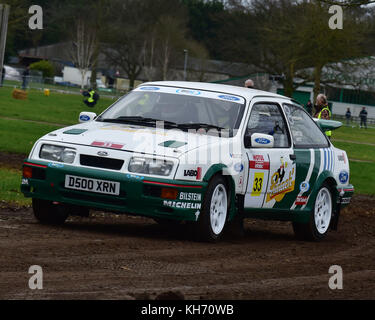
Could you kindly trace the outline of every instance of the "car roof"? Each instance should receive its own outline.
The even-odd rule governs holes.
[[[291,101],[291,99],[285,96],[261,90],[223,84],[211,83],[201,82],[179,81],[157,81],[155,82],[150,82],[142,83],[142,85],[153,85],[166,86],[179,87],[197,90],[204,90],[221,92],[222,93],[238,95],[250,100],[255,97],[262,96],[260,97],[279,98],[286,100]]]

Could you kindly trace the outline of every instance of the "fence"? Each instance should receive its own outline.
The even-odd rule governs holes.
[[[333,115],[333,119],[331,120],[336,120],[342,122],[344,126],[359,127],[360,127],[360,117],[358,116],[352,116],[349,122],[349,124],[347,121],[344,115]],[[369,118],[367,118],[367,125],[368,127],[375,128],[375,119]]]
[[[43,78],[40,72],[30,71],[30,75],[26,76],[23,75],[24,69],[11,68],[7,70],[4,76],[0,70],[0,85],[6,87],[10,87],[24,89],[31,89],[43,91],[48,88],[51,92],[55,92],[71,94],[80,94],[81,86],[71,83],[62,81],[62,78],[54,77],[56,78]],[[106,88],[99,87],[97,90],[100,96],[109,98],[116,99],[120,97],[128,92],[128,90],[117,90],[114,88]]]

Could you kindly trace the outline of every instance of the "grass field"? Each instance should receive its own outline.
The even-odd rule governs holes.
[[[28,100],[17,100],[12,98],[12,88],[5,87],[0,89],[0,117],[6,117],[20,119],[32,120],[70,125],[78,122],[79,113],[83,111],[91,111],[98,114],[100,113],[113,103],[113,100],[105,98],[100,98],[97,104],[94,108],[87,107],[83,102],[83,95],[71,95],[51,92],[50,96],[45,96],[42,92],[34,90],[28,90]]]
[[[37,139],[49,132],[55,130],[59,128],[58,126],[14,120],[4,119],[0,119],[0,151],[27,154],[29,153],[33,145]]]
[[[354,128],[343,126],[342,127],[334,131],[332,137],[333,141],[337,140],[336,139],[348,141],[364,143],[375,144],[375,129],[371,128],[366,130],[367,129],[360,129],[357,127]]]
[[[39,91],[30,91],[27,101],[16,100],[11,97],[11,88],[0,88],[0,152],[6,152],[28,154],[37,139],[48,132],[59,128],[58,124],[64,126],[77,123],[78,116],[81,111],[89,109],[82,102],[82,96],[52,93],[50,97],[46,97]],[[375,195],[375,129],[361,129],[342,126],[343,127],[333,132],[333,142],[336,147],[346,150],[350,159],[351,174],[350,181],[355,187],[356,193]],[[21,172],[16,170],[0,169],[0,199],[21,204],[30,204],[29,199],[23,199],[23,195],[18,192],[21,178]],[[101,99],[95,108],[88,110],[98,113],[108,107],[113,101],[109,99]],[[38,122],[23,121],[21,120],[32,120]]]
[[[15,204],[18,205],[31,205],[31,200],[24,197],[20,191],[21,177],[21,171],[17,170],[0,168],[0,198],[2,202]]]

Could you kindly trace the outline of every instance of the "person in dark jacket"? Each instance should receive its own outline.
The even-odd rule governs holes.
[[[349,127],[351,120],[351,113],[350,108],[347,108],[346,114],[345,115],[346,119],[346,123]]]
[[[24,71],[22,75],[22,88],[24,91],[27,87],[28,82],[29,78],[30,71],[28,70],[30,69],[28,65],[27,67]]]
[[[360,120],[360,128],[365,127],[366,130],[367,128],[367,112],[365,107],[364,106],[359,114]]]
[[[83,91],[81,90],[82,95],[87,98],[82,101],[89,107],[94,107],[99,99],[99,95],[96,92],[96,91],[91,88],[87,91]]]

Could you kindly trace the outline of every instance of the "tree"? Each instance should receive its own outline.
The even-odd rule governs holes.
[[[259,44],[257,48],[259,55],[252,62],[268,73],[282,75],[281,81],[284,87],[284,94],[288,96],[292,96],[293,92],[298,85],[294,83],[297,71],[307,66],[304,56],[303,45],[298,35],[305,24],[305,20],[301,13],[299,1],[285,0],[281,0],[277,1],[273,0],[254,0],[251,7],[249,9],[253,12],[254,18],[257,23],[255,27]]]
[[[54,75],[54,68],[52,64],[48,61],[44,60],[37,62],[31,64],[30,67],[31,70],[38,70],[42,72],[44,78],[52,78]]]
[[[338,62],[344,59],[352,58],[361,55],[360,45],[363,31],[358,23],[354,12],[346,10],[344,19],[346,27],[342,29],[331,30],[328,26],[327,22],[330,17],[328,10],[328,6],[318,1],[309,1],[301,4],[305,14],[305,24],[298,34],[298,39],[302,44],[304,54],[303,56],[307,64],[314,67],[313,79],[314,83],[314,100],[321,90],[320,86],[322,78],[322,71],[323,67],[330,63]]]
[[[96,42],[97,42],[95,30],[94,30],[82,19],[78,19],[76,27],[76,32],[75,37],[73,40],[72,46],[70,51],[70,55],[76,67],[80,70],[81,76],[81,88],[84,88],[85,84],[85,78],[87,73],[91,68],[93,63],[93,59],[95,47]]]

